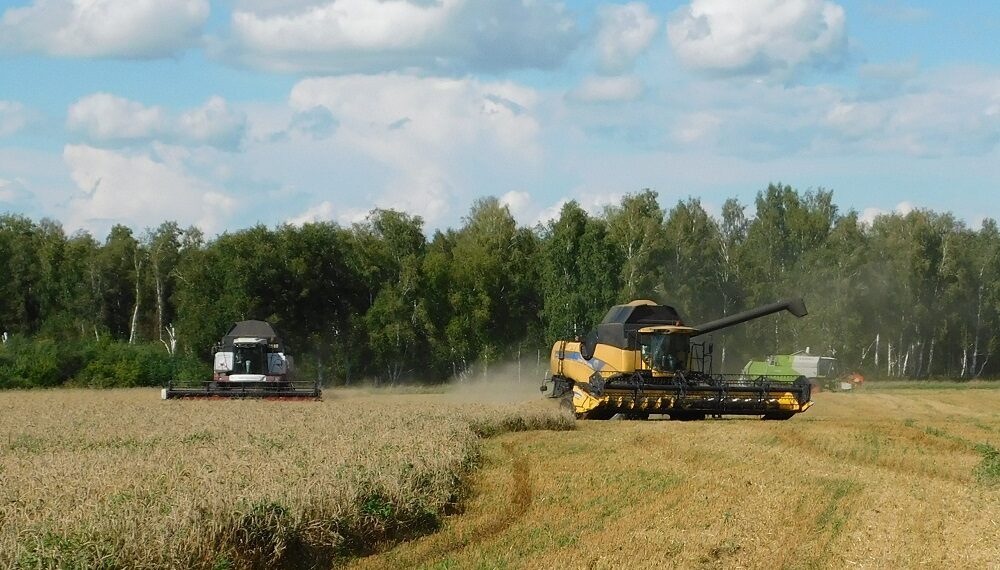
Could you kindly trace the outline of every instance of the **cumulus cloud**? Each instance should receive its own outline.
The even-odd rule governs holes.
[[[859,220],[862,224],[870,226],[878,217],[894,213],[903,216],[907,215],[916,209],[910,201],[903,201],[898,204],[891,212],[877,207],[871,207],[865,208],[859,216]]]
[[[669,40],[681,62],[692,69],[722,74],[771,75],[785,76],[802,67],[837,64],[844,58],[847,46],[846,21],[844,9],[836,3],[826,0],[767,0],[745,1],[721,0],[694,0],[673,14],[668,26]]]
[[[533,161],[538,153],[537,137],[539,126],[532,112],[538,98],[534,91],[509,82],[486,83],[470,79],[424,78],[392,74],[370,76],[358,75],[304,79],[294,87],[290,96],[291,110],[301,113],[319,107],[327,110],[337,122],[336,144],[361,152],[389,168],[392,174],[382,194],[375,199],[375,206],[407,209],[422,216],[431,224],[441,219],[450,209],[458,183],[454,168],[474,158],[466,155],[491,156],[490,161]]]
[[[185,112],[180,116],[175,128],[177,136],[182,140],[227,149],[234,149],[238,147],[246,129],[246,118],[244,114],[231,110],[225,99],[214,95],[202,106]]]
[[[106,93],[97,93],[81,99],[70,106],[67,115],[67,127],[71,130],[83,133],[95,141],[116,141],[150,139],[165,131],[168,123],[165,111],[158,107],[146,107],[140,103]]]
[[[578,87],[569,94],[571,98],[580,101],[594,103],[601,103],[631,101],[642,95],[643,89],[643,82],[636,76],[614,76],[610,77],[598,76],[585,77]]]
[[[56,56],[73,57],[146,58],[167,57],[197,44],[210,11],[208,0],[36,0],[28,6],[7,9],[0,20],[0,51],[42,53]]]
[[[574,18],[565,11],[562,3],[546,0],[493,0],[486,2],[471,0],[326,0],[303,1],[293,0],[274,4],[246,1],[235,9],[232,16],[230,36],[216,42],[215,48],[224,56],[254,67],[286,72],[305,71],[331,73],[374,72],[413,69],[452,72],[475,70],[492,71],[521,68],[551,68],[559,65],[577,44],[578,36]]]
[[[722,119],[715,114],[707,112],[695,112],[684,117],[679,121],[673,132],[674,138],[679,142],[687,144],[710,141],[714,139],[717,131],[722,123]]]
[[[860,149],[899,153],[916,156],[970,155],[988,153],[1000,143],[1000,75],[979,70],[965,70],[933,74],[911,83],[905,92],[881,99],[861,100],[845,96],[832,103],[822,123],[839,140],[857,145]]]
[[[0,203],[11,204],[17,203],[27,199],[30,195],[25,186],[23,180],[7,180],[0,178]]]
[[[153,226],[165,219],[172,219],[184,224],[195,224],[207,232],[214,232],[225,228],[238,203],[221,189],[187,172],[177,164],[168,163],[149,153],[127,153],[81,145],[69,145],[64,148],[63,157],[79,193],[71,199],[67,226],[104,231],[114,223]]]
[[[646,4],[637,2],[620,5],[604,6],[599,11],[599,29],[597,39],[600,69],[607,73],[619,73],[630,70],[639,56],[646,51],[658,31],[659,23]]]
[[[0,137],[8,136],[17,133],[26,127],[30,121],[31,112],[21,103],[12,101],[6,101],[0,100]]]
[[[535,209],[531,195],[527,192],[513,190],[506,193],[499,198],[500,204],[507,207],[513,217],[517,220],[522,223],[532,214]]]
[[[329,201],[323,201],[318,204],[307,209],[301,213],[288,219],[287,223],[297,226],[301,226],[308,223],[327,222],[336,222],[343,226],[347,226],[364,221],[368,215],[368,211],[352,208],[339,208]]]
[[[67,128],[83,136],[93,143],[117,144],[157,140],[187,144],[212,146],[221,149],[234,150],[239,147],[246,129],[246,118],[244,114],[231,109],[222,97],[213,97],[200,107],[188,110],[175,117],[159,106],[149,106],[107,93],[98,93],[83,98],[71,105],[67,114]]]
[[[575,197],[563,196],[547,207],[539,205],[527,192],[512,191],[500,198],[500,202],[508,207],[515,218],[520,224],[530,226],[545,225],[558,219],[564,206],[572,200],[576,201],[583,210],[592,216],[601,216],[609,206],[619,203],[623,195],[616,192],[595,192],[581,188],[574,191]]]

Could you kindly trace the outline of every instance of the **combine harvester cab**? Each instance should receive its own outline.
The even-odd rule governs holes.
[[[800,318],[808,313],[801,299],[790,299],[692,327],[685,325],[675,308],[643,300],[613,307],[602,322],[583,341],[557,341],[553,347],[550,359],[551,389],[549,397],[562,399],[562,405],[583,419],[609,419],[617,414],[636,419],[645,419],[651,414],[666,414],[676,420],[692,420],[724,415],[756,415],[768,419],[787,419],[811,407],[811,386],[805,377],[725,375],[711,373],[712,345],[691,343],[694,337],[786,310]],[[546,392],[550,387],[547,383],[540,388]]]
[[[276,399],[321,398],[321,390],[318,382],[300,382],[294,380],[294,369],[292,357],[285,354],[281,341],[270,324],[263,321],[242,321],[235,324],[214,349],[213,378],[209,381],[186,383],[171,382],[161,393],[162,399],[183,398],[259,398]]]

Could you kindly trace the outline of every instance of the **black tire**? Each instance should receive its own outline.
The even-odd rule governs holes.
[[[782,421],[790,419],[794,416],[794,412],[771,412],[763,415],[762,419],[770,421]]]
[[[603,410],[598,408],[578,415],[579,419],[596,420],[609,420],[617,413],[612,410]]]
[[[562,397],[560,400],[559,407],[564,410],[575,415],[576,413],[575,407],[572,400],[572,394],[570,394],[569,397]]]
[[[704,420],[706,416],[706,413],[683,410],[680,410],[668,413],[671,420],[680,421],[697,421]]]

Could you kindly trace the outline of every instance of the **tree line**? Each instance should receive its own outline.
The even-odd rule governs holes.
[[[499,363],[516,359],[536,374],[554,339],[585,335],[613,304],[644,297],[675,306],[692,325],[793,295],[803,296],[811,314],[803,320],[784,315],[757,320],[713,335],[715,371],[738,371],[748,358],[806,349],[838,358],[841,368],[873,376],[909,378],[995,376],[1000,370],[995,354],[1000,326],[1000,233],[993,219],[974,230],[950,214],[922,210],[881,216],[866,224],[853,209],[842,213],[827,190],[801,192],[777,183],[758,193],[752,207],[730,198],[715,218],[697,198],[687,198],[664,210],[651,190],[628,194],[598,215],[590,215],[576,202],[565,203],[557,219],[534,227],[519,226],[508,209],[493,197],[476,200],[459,228],[436,231],[428,238],[422,218],[393,210],[373,210],[364,222],[345,227],[332,223],[252,227],[207,239],[199,229],[168,222],[140,233],[117,224],[102,242],[86,231],[67,235],[58,223],[10,214],[0,216],[0,260],[6,270],[0,283],[0,386],[157,384],[178,373],[206,374],[212,346],[234,321],[253,318],[272,321],[295,357],[300,371],[330,384],[443,380],[485,373]]]

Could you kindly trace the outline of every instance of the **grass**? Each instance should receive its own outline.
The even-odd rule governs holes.
[[[348,564],[352,568],[582,568],[605,569],[629,567],[706,568],[990,568],[1000,559],[1000,458],[1000,390],[918,390],[817,394],[814,408],[784,423],[735,418],[697,422],[579,422],[575,431],[503,434],[485,442],[482,467],[473,478],[473,490],[462,515],[446,518],[440,531]]]
[[[482,438],[518,430],[571,428],[574,422],[552,405],[476,405],[453,402],[443,395],[398,394],[368,395],[360,391],[331,392],[324,402],[209,401],[159,401],[157,391],[139,389],[102,391],[68,390],[0,393],[0,567],[47,568],[320,568],[437,529],[446,513],[460,509],[469,475],[480,462]]]

